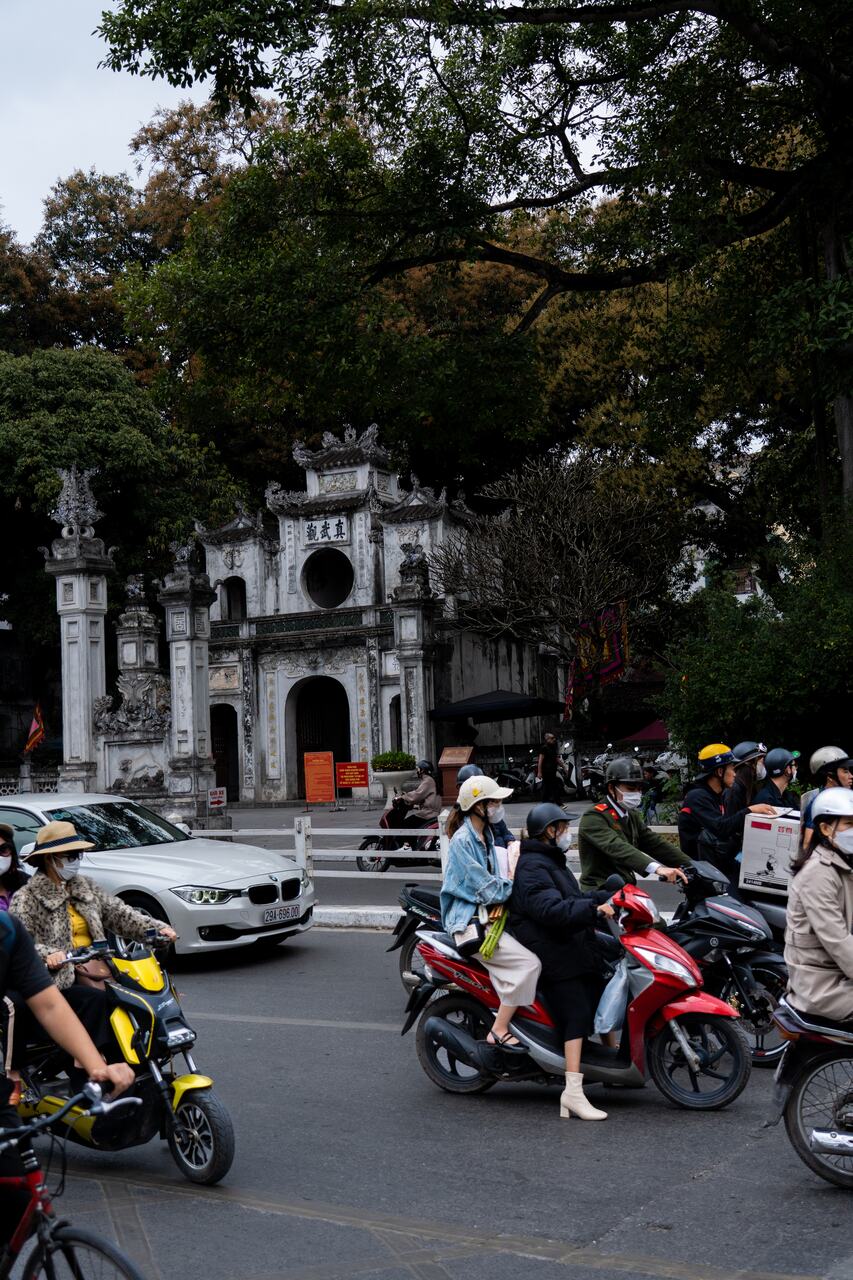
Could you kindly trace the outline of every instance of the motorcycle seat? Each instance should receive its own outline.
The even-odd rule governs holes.
[[[747,899],[748,903],[762,915],[773,930],[784,932],[786,925],[786,907],[752,899]]]
[[[438,912],[440,908],[440,898],[439,891],[424,885],[406,885],[405,890],[406,896],[423,906],[427,908]]]
[[[839,1034],[853,1041],[853,1020],[841,1020],[833,1019],[812,1013],[805,1013],[791,1004],[789,1000],[784,1000],[780,1005],[778,1011],[787,1023],[804,1030],[826,1031]]]

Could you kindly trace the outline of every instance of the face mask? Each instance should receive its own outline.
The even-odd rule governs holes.
[[[79,857],[72,859],[64,859],[56,861],[54,865],[58,875],[64,881],[68,881],[79,874],[80,861]]]
[[[503,803],[495,803],[487,805],[487,816],[490,824],[498,824],[504,821],[505,817],[505,809]]]
[[[638,792],[625,792],[619,791],[620,803],[626,810],[630,810],[639,808],[642,802],[642,793]]]
[[[764,761],[757,763],[756,770],[756,776],[757,780],[762,781],[766,779],[767,773]]]
[[[561,851],[566,852],[571,848],[571,835],[569,831],[566,831],[556,837],[555,843]]]
[[[848,829],[836,833],[833,839],[833,843],[838,850],[847,858],[853,857],[853,829]]]
[[[797,776],[797,770],[793,769],[790,776],[790,781],[793,782],[796,780]]]
[[[2,855],[0,858],[0,876],[5,875],[10,869],[12,861],[11,855]]]

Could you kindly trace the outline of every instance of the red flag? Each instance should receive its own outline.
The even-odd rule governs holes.
[[[24,750],[25,754],[31,752],[46,738],[43,718],[40,704],[37,704],[35,709],[26,744]]]

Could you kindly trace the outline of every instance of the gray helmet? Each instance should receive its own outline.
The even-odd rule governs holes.
[[[816,778],[820,779],[830,773],[835,774],[840,766],[850,768],[847,753],[841,747],[826,746],[815,751],[810,758],[809,766],[811,774]]]
[[[476,764],[471,763],[461,766],[457,773],[457,785],[461,787],[462,784],[471,777],[479,776],[483,776],[483,771]]]
[[[765,766],[770,777],[780,777],[788,766],[799,758],[799,752],[792,752],[782,748],[775,748],[768,752],[765,758]]]
[[[534,838],[540,835],[547,826],[560,822],[565,823],[569,822],[570,816],[554,803],[543,802],[533,807],[528,813],[525,826],[529,837]]]
[[[605,777],[606,783],[645,783],[642,768],[638,760],[633,757],[620,757],[611,761],[607,767]]]
[[[756,760],[767,753],[767,748],[765,744],[758,742],[747,740],[736,744],[732,749],[732,753],[737,759],[738,763],[742,764]]]
[[[425,772],[431,774],[434,772],[432,763],[426,759],[421,759],[416,762],[416,769],[420,772]]]

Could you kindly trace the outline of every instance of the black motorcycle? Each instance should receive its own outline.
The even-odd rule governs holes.
[[[784,1051],[784,1040],[773,1016],[787,988],[787,971],[781,952],[781,944],[774,940],[773,930],[761,910],[732,895],[728,878],[708,862],[698,861],[686,869],[687,884],[682,886],[684,897],[666,930],[702,967],[704,987],[734,1007],[740,1015],[741,1025],[751,1044],[753,1066],[775,1066]]]
[[[403,912],[394,929],[392,945],[387,948],[388,953],[399,949],[399,963],[401,979],[405,990],[410,991],[416,988],[424,977],[424,964],[417,950],[417,929],[425,927],[435,931],[442,931],[438,888],[408,882],[401,891],[398,900]]]

